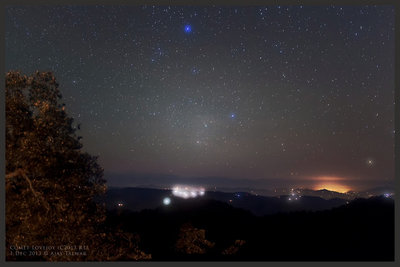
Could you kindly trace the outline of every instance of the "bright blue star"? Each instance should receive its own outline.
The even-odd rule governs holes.
[[[191,33],[192,29],[191,25],[185,25],[184,29],[185,33]]]
[[[236,116],[233,112],[230,116],[231,118],[235,118]]]

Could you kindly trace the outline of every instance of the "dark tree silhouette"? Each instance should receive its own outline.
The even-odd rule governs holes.
[[[51,72],[37,72],[28,77],[16,72],[8,72],[6,76],[6,240],[8,260],[18,259],[16,248],[28,247],[28,254],[41,254],[31,259],[58,260],[109,260],[128,255],[131,259],[148,258],[148,255],[138,253],[132,242],[127,242],[129,247],[116,247],[108,242],[117,243],[124,236],[107,233],[99,228],[105,220],[105,207],[94,200],[105,193],[106,187],[102,169],[97,162],[97,158],[82,151],[81,137],[76,135],[78,126],[74,127],[72,118],[67,116],[58,84]],[[43,250],[29,251],[31,245],[50,246],[73,246],[70,251],[64,251],[55,255],[49,250],[45,256]],[[84,249],[79,251],[80,245]]]
[[[186,223],[181,227],[178,239],[176,243],[176,250],[181,253],[188,254],[205,254],[207,251],[207,249],[214,247],[214,243],[207,240],[205,234],[205,229],[200,229],[193,227],[190,223]]]

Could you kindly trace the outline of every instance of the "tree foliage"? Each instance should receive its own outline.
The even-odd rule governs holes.
[[[9,248],[37,245],[44,246],[87,246],[88,250],[82,255],[69,255],[64,252],[57,255],[40,255],[39,259],[52,260],[105,260],[114,259],[122,249],[128,249],[125,253],[133,253],[138,260],[142,257],[133,251],[128,251],[130,246],[135,249],[130,239],[124,248],[113,246],[108,246],[107,242],[117,243],[125,237],[106,233],[99,228],[105,220],[105,207],[94,200],[105,192],[106,188],[102,169],[97,162],[97,158],[82,151],[82,145],[76,133],[78,126],[74,127],[72,118],[67,115],[58,84],[51,72],[37,72],[30,76],[25,76],[17,72],[8,72],[6,76],[6,232],[7,260],[17,259],[15,252]]]
[[[245,245],[246,241],[244,240],[235,240],[234,244],[229,247],[221,252],[223,253],[221,254],[226,255],[232,255],[237,254],[240,248],[244,245]]]
[[[206,254],[207,250],[214,247],[215,243],[208,241],[206,238],[204,229],[199,229],[194,227],[189,223],[185,223],[180,230],[178,239],[175,247],[177,252],[188,254]]]

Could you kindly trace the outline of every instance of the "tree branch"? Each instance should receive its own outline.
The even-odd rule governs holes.
[[[43,198],[43,197],[38,194],[34,189],[32,185],[32,183],[28,176],[26,174],[25,170],[20,168],[9,174],[6,174],[6,179],[10,179],[16,177],[21,176],[25,179],[28,184],[30,189],[34,196],[40,200],[47,210],[51,209],[50,208],[49,205]]]

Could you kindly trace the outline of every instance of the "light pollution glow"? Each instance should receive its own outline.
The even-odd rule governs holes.
[[[203,196],[205,193],[205,189],[201,187],[197,188],[198,187],[187,186],[177,185],[172,188],[172,192],[174,196],[187,199],[188,198],[194,198],[199,196]]]
[[[316,181],[316,183],[313,187],[314,190],[319,190],[326,189],[330,191],[333,191],[341,193],[345,193],[351,190],[353,190],[347,185],[343,184],[341,181],[347,180],[346,179],[342,177],[328,176],[319,176],[312,179]]]
[[[330,191],[333,191],[341,193],[345,193],[352,190],[351,189],[351,188],[345,185],[336,183],[321,183],[316,185],[312,188],[315,190],[319,190],[326,189]]]

